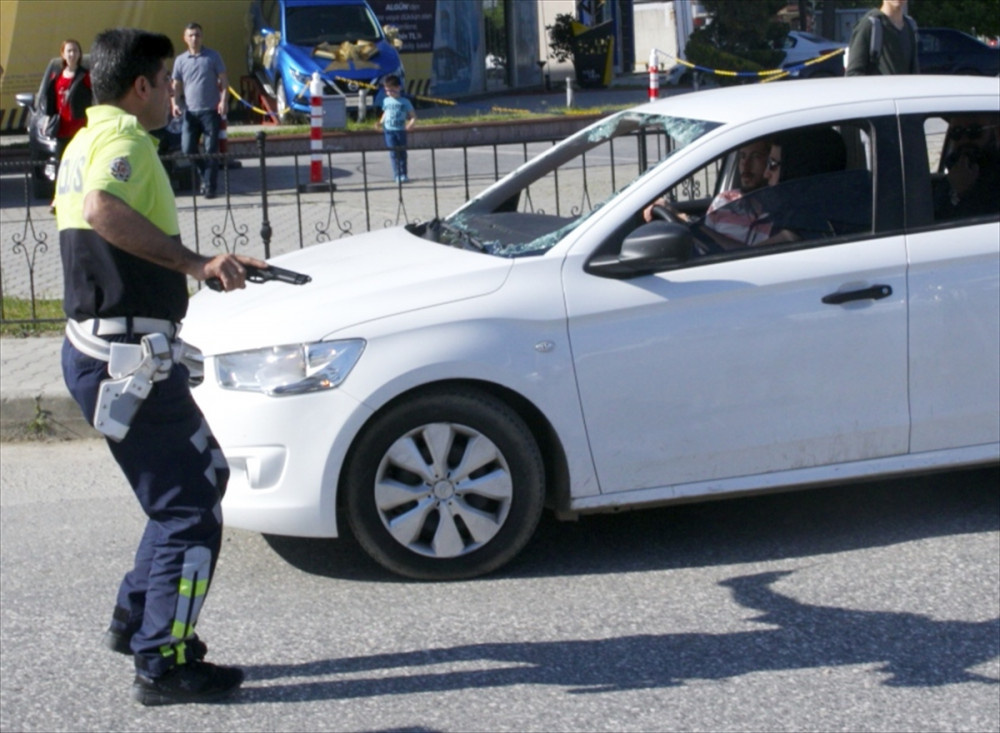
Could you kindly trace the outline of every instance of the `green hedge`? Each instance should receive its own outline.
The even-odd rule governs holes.
[[[770,50],[758,50],[748,51],[743,55],[738,55],[721,50],[709,44],[690,39],[685,48],[686,59],[696,65],[715,70],[743,72],[759,72],[777,68],[784,55],[783,52]],[[753,82],[753,78],[714,75],[720,85],[730,85]]]

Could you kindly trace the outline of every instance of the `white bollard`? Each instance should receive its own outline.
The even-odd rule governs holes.
[[[322,103],[323,85],[318,72],[314,72],[309,86],[310,100],[310,148],[311,154],[309,183],[299,184],[299,190],[303,192],[331,191],[331,182],[323,180],[322,161],[322,153],[323,145],[322,136],[324,112]]]
[[[367,115],[367,102],[368,90],[365,88],[361,88],[359,92],[357,115],[357,122],[363,122]]]
[[[572,77],[566,77],[566,107],[573,107],[574,104],[573,87],[572,83],[573,81]]]
[[[655,50],[651,50],[648,63],[649,81],[648,98],[650,102],[654,101],[658,99],[659,81],[659,72],[657,58],[657,54]]]
[[[322,83],[318,72],[314,72],[310,84],[310,120],[311,124],[310,135],[311,162],[310,169],[310,183],[317,184],[322,182],[322,128],[323,118],[322,95]]]

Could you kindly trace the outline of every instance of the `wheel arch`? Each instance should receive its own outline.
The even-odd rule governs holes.
[[[522,419],[532,435],[541,453],[545,472],[545,504],[547,508],[558,510],[568,508],[570,495],[568,463],[564,449],[552,424],[539,408],[524,396],[504,386],[483,380],[469,379],[448,379],[419,385],[397,395],[374,411],[355,434],[344,456],[338,477],[337,494],[338,517],[342,515],[345,504],[344,482],[361,437],[378,417],[404,400],[431,392],[443,392],[456,389],[474,390],[488,395],[500,401],[513,410]]]

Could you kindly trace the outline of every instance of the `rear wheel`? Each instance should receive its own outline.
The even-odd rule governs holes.
[[[497,569],[516,555],[530,539],[541,515],[544,495],[544,469],[538,445],[524,422],[511,408],[492,396],[470,389],[434,390],[402,401],[375,418],[359,438],[347,467],[345,491],[349,522],[357,540],[373,559],[391,571],[416,579],[446,580],[478,576]]]

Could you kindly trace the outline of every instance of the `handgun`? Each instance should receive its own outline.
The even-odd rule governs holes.
[[[296,285],[303,285],[311,281],[311,276],[301,273],[271,265],[264,268],[260,268],[250,265],[244,265],[246,272],[246,280],[255,283],[262,283],[273,280]],[[217,291],[223,291],[221,280],[215,276],[204,281],[210,289]]]

